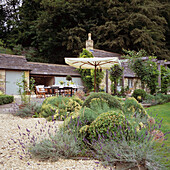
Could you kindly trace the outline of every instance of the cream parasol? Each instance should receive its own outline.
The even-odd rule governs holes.
[[[96,70],[99,69],[108,69],[115,64],[120,64],[120,62],[118,58],[116,57],[109,57],[105,58],[65,58],[65,62],[71,66],[76,67],[74,68],[89,69],[93,69],[95,70],[94,85],[94,92],[96,89]]]

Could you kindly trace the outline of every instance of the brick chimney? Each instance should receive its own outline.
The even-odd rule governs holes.
[[[91,33],[88,33],[88,40],[86,40],[86,50],[91,51],[89,50],[93,50],[93,40],[91,40]]]

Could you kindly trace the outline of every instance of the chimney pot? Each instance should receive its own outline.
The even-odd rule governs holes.
[[[88,40],[86,40],[86,48],[88,51],[93,50],[93,40],[91,40],[91,33],[88,33]]]

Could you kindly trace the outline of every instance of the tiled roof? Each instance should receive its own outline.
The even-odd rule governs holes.
[[[22,70],[31,70],[30,74],[43,75],[49,75],[64,76],[68,75],[81,77],[77,70],[73,67],[66,65],[53,64],[45,63],[31,62],[27,62],[25,56],[12,55],[4,54],[0,54],[0,69]],[[120,55],[116,53],[109,52],[101,50],[98,50],[94,49],[93,51],[93,55],[95,55],[95,57],[119,57]],[[124,63],[124,76],[127,77],[136,77],[134,72],[129,69],[128,64],[129,63]]]
[[[29,65],[28,67],[27,61],[25,57],[25,56],[12,55],[6,54],[0,54],[0,69],[4,69],[19,70],[30,70]]]
[[[110,52],[102,50],[94,49],[89,51],[92,52],[93,56],[96,57],[102,58],[105,57],[118,57],[121,61],[121,54]],[[137,77],[133,71],[132,72],[128,66],[128,63],[127,62],[123,62],[124,66],[124,77]]]
[[[102,57],[100,58],[107,57],[118,57],[120,60],[121,55],[117,53],[110,52],[102,50],[96,49],[92,49],[94,50],[90,50],[90,53],[91,51],[94,57],[100,57],[98,58]]]
[[[52,64],[44,63],[28,62],[28,64],[31,69],[31,70],[30,74],[34,74],[47,75],[56,75],[56,76],[58,75],[63,76],[61,75],[65,76],[67,75],[76,76],[80,76],[80,75],[77,70],[73,67],[66,65]]]
[[[77,70],[73,67],[66,65],[53,64],[33,62],[27,62],[25,56],[12,55],[4,54],[0,54],[0,69],[18,70],[29,70],[31,71],[30,74],[45,75],[57,75],[64,76],[68,75],[81,77]]]

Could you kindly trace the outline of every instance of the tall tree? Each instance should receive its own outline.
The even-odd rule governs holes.
[[[57,63],[64,63],[64,57],[73,56],[77,56],[85,45],[86,36],[88,32],[92,33],[95,46],[97,48],[115,52],[122,53],[122,48],[138,51],[141,49],[145,49],[150,54],[154,53],[156,55],[161,59],[168,59],[170,50],[169,48],[170,44],[168,37],[170,34],[170,27],[169,29],[170,19],[169,2],[166,0],[98,0],[89,1],[85,0],[23,0],[7,0],[1,11],[5,16],[6,22],[4,18],[0,20],[4,23],[3,25],[3,35],[0,36],[6,46],[13,48],[17,45],[21,45],[25,49],[35,48],[36,56],[28,59],[35,60],[35,57],[40,56],[50,62]]]

